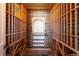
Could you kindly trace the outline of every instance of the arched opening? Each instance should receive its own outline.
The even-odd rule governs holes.
[[[33,22],[33,27],[34,33],[44,33],[45,31],[44,27],[45,28],[44,22],[42,20],[38,19]]]

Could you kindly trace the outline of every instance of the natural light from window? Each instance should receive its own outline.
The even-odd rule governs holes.
[[[39,20],[36,20],[34,23],[34,32],[38,33],[43,32],[44,32],[44,25],[43,21]]]

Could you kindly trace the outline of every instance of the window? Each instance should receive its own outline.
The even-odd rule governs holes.
[[[44,41],[42,40],[37,40],[33,41],[33,43],[44,43]]]
[[[45,30],[44,29],[44,24],[42,20],[38,19],[37,18],[35,22],[34,20],[33,26],[34,32],[37,33],[43,32],[43,34]]]
[[[46,37],[44,36],[33,36],[33,39],[44,39]]]
[[[42,46],[46,46],[43,44],[33,44],[33,46],[37,46],[41,47]]]

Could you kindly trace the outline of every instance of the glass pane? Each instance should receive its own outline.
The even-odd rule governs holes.
[[[33,39],[45,39],[45,36],[33,36]]]
[[[43,21],[37,20],[39,21],[35,21],[34,24],[34,32],[44,32],[44,25]]]
[[[44,46],[44,44],[33,44],[33,46]]]
[[[35,43],[44,43],[44,41],[40,41],[39,39],[39,41],[36,40],[32,42]]]

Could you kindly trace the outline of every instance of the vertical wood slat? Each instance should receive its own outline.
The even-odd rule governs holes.
[[[71,18],[72,15],[70,11],[70,35],[72,35],[72,16]],[[70,36],[70,45],[72,48],[72,36]],[[71,8],[72,6],[70,2],[70,4],[70,10],[72,10]]]
[[[77,14],[77,10],[75,9],[75,36],[77,36],[77,16],[78,18]],[[75,37],[75,49],[78,50],[77,39],[77,37]],[[77,4],[75,4],[75,8],[77,6]],[[77,54],[78,56],[78,53]]]

